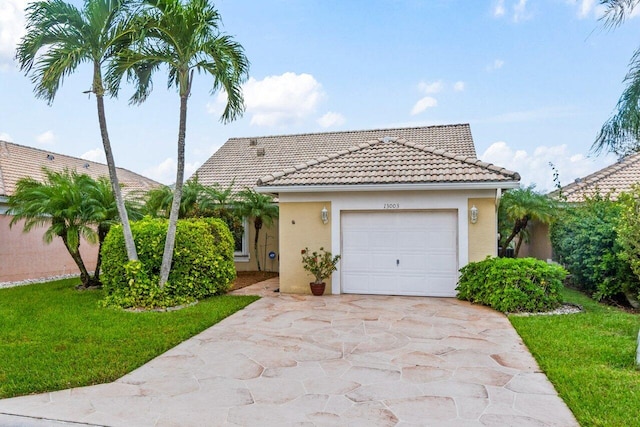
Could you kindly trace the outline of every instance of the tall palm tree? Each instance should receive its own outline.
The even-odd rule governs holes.
[[[640,151],[640,49],[637,49],[630,60],[629,69],[624,81],[627,85],[617,103],[614,114],[605,122],[591,148],[596,154],[606,150],[614,153],[621,157],[635,152]],[[605,27],[613,28],[622,24],[640,4],[640,0],[601,0],[600,2],[605,8],[605,12],[602,17]]]
[[[88,63],[93,69],[90,91],[96,98],[99,125],[111,183],[112,190],[115,195],[119,217],[122,222],[127,252],[129,260],[137,260],[137,253],[119,183],[107,128],[104,100],[104,94],[117,94],[118,79],[109,79],[110,86],[106,87],[103,81],[103,68],[114,55],[131,41],[132,27],[128,19],[131,4],[131,0],[86,0],[81,10],[61,0],[41,0],[30,4],[26,10],[26,34],[18,45],[16,57],[20,65],[20,69],[30,76],[35,86],[36,96],[46,100],[50,105],[65,77],[71,75],[82,63]]]
[[[247,77],[249,64],[241,45],[220,31],[221,17],[215,8],[206,0],[142,0],[147,7],[142,21],[144,27],[137,45],[120,54],[113,68],[115,80],[124,74],[137,83],[138,90],[130,100],[134,103],[144,102],[152,88],[152,74],[164,64],[168,69],[168,85],[177,88],[180,100],[176,180],[163,256],[159,283],[162,288],[169,277],[175,242],[175,235],[183,189],[187,111],[188,99],[191,93],[195,70],[213,77],[212,94],[221,89],[227,94],[227,102],[221,117],[222,123],[231,122],[244,112],[244,103],[240,87]]]
[[[555,202],[545,195],[535,192],[533,186],[528,186],[530,187],[511,190],[505,193],[500,201],[499,214],[499,218],[501,225],[500,229],[504,234],[509,233],[505,240],[501,244],[502,249],[499,256],[506,256],[508,246],[516,236],[520,238],[515,254],[517,256],[520,246],[520,242],[526,238],[526,229],[530,221],[537,221],[548,225],[553,220],[555,209]]]
[[[51,243],[55,237],[60,237],[69,253],[79,269],[81,281],[85,288],[97,283],[90,276],[79,251],[81,236],[91,243],[96,243],[97,236],[92,226],[91,210],[87,202],[89,189],[95,182],[90,177],[66,170],[62,172],[55,172],[44,170],[46,179],[42,182],[29,177],[20,179],[17,183],[14,194],[8,197],[9,210],[8,214],[13,215],[10,226],[24,219],[23,231],[28,232],[37,227],[48,226],[43,237],[45,243]]]
[[[246,189],[237,194],[239,199],[237,203],[238,214],[245,218],[253,218],[255,231],[254,244],[254,255],[256,259],[258,271],[261,271],[260,262],[258,252],[258,245],[259,233],[264,223],[268,226],[272,224],[274,220],[278,217],[279,212],[278,207],[271,196],[259,193],[251,189]]]

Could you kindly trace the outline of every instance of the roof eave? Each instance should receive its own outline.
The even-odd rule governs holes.
[[[437,190],[471,190],[494,189],[510,189],[519,188],[520,184],[519,181],[483,181],[481,182],[460,182],[438,183],[414,183],[392,184],[362,184],[340,185],[311,185],[259,186],[255,187],[256,191],[262,193],[289,193],[344,192],[369,191],[404,191]]]

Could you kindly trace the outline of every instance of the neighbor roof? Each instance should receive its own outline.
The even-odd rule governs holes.
[[[240,138],[231,138],[196,171],[200,183],[207,185],[218,184],[227,188],[233,181],[235,190],[255,187],[257,179],[307,161],[341,151],[365,142],[385,137],[394,138],[401,138],[409,142],[420,144],[475,159],[476,154],[469,124],[456,124],[454,125],[351,131]]]
[[[609,166],[583,178],[576,179],[574,182],[566,186],[562,187],[562,194],[566,197],[568,202],[581,202],[585,200],[585,197],[592,197],[598,193],[602,195],[608,195],[615,200],[620,193],[630,191],[633,185],[640,183],[640,153],[636,153],[628,156]],[[558,195],[557,191],[551,194]]]
[[[88,175],[95,179],[104,176],[109,177],[107,165],[79,158],[64,155],[45,150],[25,146],[0,140],[0,196],[8,196],[13,194],[18,180],[24,177],[29,177],[39,180],[44,180],[43,166],[53,171],[60,172],[65,169],[72,170]],[[125,194],[140,190],[144,191],[162,185],[157,182],[123,168],[117,168],[118,177]]]
[[[458,155],[439,149],[401,139],[392,139],[383,138],[362,143],[344,150],[303,163],[263,177],[258,181],[258,185],[263,187],[316,186],[342,186],[370,184],[394,184],[423,183],[421,184],[487,182],[496,183],[517,182],[520,178],[519,174],[493,165],[465,155]]]

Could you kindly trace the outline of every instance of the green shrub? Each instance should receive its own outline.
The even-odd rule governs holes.
[[[131,225],[140,263],[128,262],[121,226],[114,226],[105,239],[102,254],[103,272],[101,277],[106,294],[105,305],[123,307],[164,307],[191,302],[208,296],[225,293],[235,277],[235,268],[233,260],[233,237],[222,220],[212,218],[179,220],[177,226],[176,241],[171,271],[168,282],[162,290],[158,286],[158,282],[168,220],[146,218]]]
[[[551,241],[557,260],[565,266],[572,276],[572,284],[597,300],[615,297],[621,293],[628,295],[637,294],[640,289],[640,281],[633,273],[628,259],[623,256],[625,246],[621,244],[618,235],[622,206],[619,202],[612,201],[607,197],[597,195],[580,204],[565,208],[552,226],[550,232]]]
[[[480,262],[470,263],[461,269],[461,275],[457,287],[459,299],[489,306],[501,312],[538,312],[551,310],[561,305],[560,289],[567,272],[561,267],[531,258],[489,258]]]

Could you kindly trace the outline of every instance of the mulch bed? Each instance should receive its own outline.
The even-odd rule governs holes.
[[[240,289],[253,284],[275,277],[279,275],[277,272],[252,271],[250,272],[237,272],[237,277],[234,282],[232,286],[231,290],[235,290]]]

